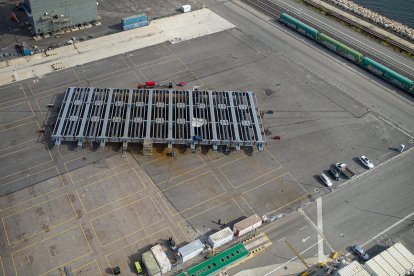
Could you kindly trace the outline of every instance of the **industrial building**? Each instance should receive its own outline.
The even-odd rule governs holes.
[[[28,21],[32,28],[32,32],[37,35],[56,32],[68,27],[94,22],[97,18],[97,4],[96,0],[25,0],[23,6],[24,9],[28,17]]]
[[[86,88],[69,87],[65,94],[52,137],[55,139],[55,144],[60,145],[62,141],[77,141],[79,148],[86,142],[96,142],[103,146],[108,142],[114,142],[123,143],[123,148],[127,148],[128,143],[142,143],[144,147],[144,154],[152,152],[152,143],[158,143],[167,144],[171,148],[173,144],[187,145],[194,149],[196,145],[210,145],[215,149],[221,145],[238,149],[242,146],[257,146],[259,150],[264,150],[265,140],[260,115],[257,108],[256,99],[253,92],[182,90],[143,89]]]

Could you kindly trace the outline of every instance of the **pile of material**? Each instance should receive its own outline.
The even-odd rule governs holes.
[[[407,37],[412,40],[414,40],[414,29],[408,27],[398,22],[392,20],[379,14],[361,6],[352,2],[348,0],[328,0],[332,3],[337,5],[346,10],[354,13],[385,28],[393,31],[402,36]]]

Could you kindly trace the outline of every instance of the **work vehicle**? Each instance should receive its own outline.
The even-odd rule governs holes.
[[[177,249],[176,243],[175,242],[171,236],[168,240],[168,244],[172,251],[176,251]]]
[[[293,17],[285,13],[281,13],[279,19],[282,24],[286,25],[300,33],[310,38],[323,45],[327,48],[342,56],[390,83],[413,95],[414,95],[414,81],[375,61],[352,48],[329,36]],[[336,34],[340,37],[342,34]]]
[[[326,186],[331,187],[332,185],[332,183],[329,178],[325,173],[321,173],[319,176],[321,180]]]
[[[137,261],[139,260],[135,261],[135,267],[138,274],[141,275],[142,271],[142,268],[139,261]]]
[[[349,179],[356,175],[355,174],[347,165],[348,164],[342,163],[336,163],[335,165],[336,169],[337,169],[343,173],[348,179]]]
[[[334,166],[332,166],[329,170],[329,172],[334,180],[337,181],[341,180],[340,173],[341,173],[340,170],[339,170]]]
[[[359,156],[358,160],[359,158],[359,160],[362,164],[363,165],[367,168],[370,169],[374,168],[374,165],[373,164],[366,156],[362,155],[363,156]]]
[[[358,245],[356,245],[352,247],[352,252],[359,258],[357,259],[362,259],[363,261],[367,261],[369,259],[369,255]]]

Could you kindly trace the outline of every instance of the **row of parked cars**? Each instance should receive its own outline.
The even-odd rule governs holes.
[[[337,181],[341,180],[341,177],[344,176],[348,179],[352,178],[356,174],[344,163],[336,163],[329,168],[329,173],[333,180]],[[363,166],[368,169],[370,169],[375,168],[373,164],[366,156],[362,155],[358,157],[358,159]],[[323,172],[319,176],[321,180],[326,186],[330,187],[332,186],[332,182],[328,175]]]

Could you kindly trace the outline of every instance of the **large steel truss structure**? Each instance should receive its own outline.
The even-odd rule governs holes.
[[[96,142],[103,146],[108,142],[121,142],[125,150],[129,143],[166,143],[170,147],[174,144],[189,145],[193,150],[196,145],[211,145],[215,151],[220,144],[240,150],[241,146],[257,146],[259,150],[263,150],[266,142],[259,111],[256,105],[257,101],[253,92],[222,91],[201,91],[197,89],[189,90],[99,88],[89,87],[69,87],[65,94],[52,136],[55,140],[55,145],[60,145],[62,141],[77,141],[79,148],[86,142]]]

